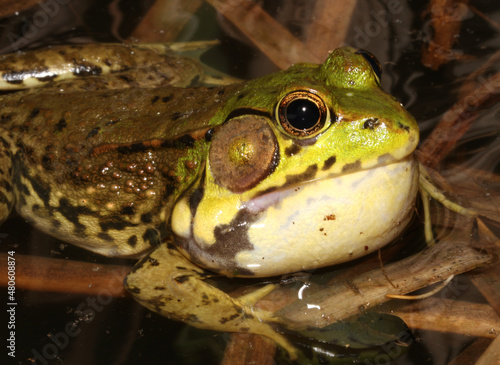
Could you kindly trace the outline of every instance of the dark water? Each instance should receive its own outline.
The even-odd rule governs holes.
[[[36,359],[37,364],[207,364],[218,364],[229,335],[191,329],[148,312],[130,299],[95,298],[87,296],[35,292],[18,290],[16,359],[12,360],[3,353],[1,358],[17,364],[30,364]],[[419,122],[423,139],[427,136],[445,112],[458,100],[460,87],[467,77],[487,61],[500,47],[499,30],[469,9],[466,14],[454,48],[465,56],[443,66],[436,72],[421,65],[421,49],[434,34],[428,17],[422,17],[427,4],[420,1],[401,2],[398,13],[388,13],[388,1],[360,1],[346,43],[364,48],[375,54],[383,64],[383,87],[403,103]],[[0,22],[0,51],[7,52],[21,48],[73,41],[115,42],[126,39],[148,7],[148,2],[125,1],[118,3],[70,1],[59,0],[50,11],[39,7]],[[213,66],[238,77],[251,78],[276,70],[274,66],[225,20],[218,17],[209,5],[204,5],[181,35],[180,40],[220,38],[222,44],[207,52],[204,60]],[[493,100],[479,107],[477,120],[442,165],[444,172],[454,164],[500,173],[500,114],[498,104]],[[14,217],[1,228],[3,249],[28,254],[96,262],[122,263],[101,258],[74,247],[64,246],[26,225],[22,219]],[[446,364],[474,339],[466,336],[418,330],[414,332],[416,340],[408,353],[394,364]],[[299,37],[311,16],[309,1],[266,1],[265,8]],[[484,0],[474,2],[475,8],[500,23],[500,3]],[[481,300],[471,283],[464,277],[458,284],[462,289],[456,299]],[[78,308],[88,309],[96,300],[95,316],[83,318],[75,313]],[[499,70],[499,62],[494,62],[480,77],[486,78]],[[418,224],[411,231],[422,229]]]

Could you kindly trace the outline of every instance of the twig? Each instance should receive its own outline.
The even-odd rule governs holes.
[[[271,341],[259,335],[243,333],[233,333],[226,349],[221,365],[247,365],[251,364],[266,365],[271,365],[275,364],[274,359],[276,348],[275,344]]]
[[[483,354],[487,347],[491,344],[492,340],[488,338],[479,338],[470,345],[451,361],[446,365],[474,365],[478,358]]]
[[[102,265],[90,263],[15,254],[16,270],[16,288],[21,289],[50,292],[77,293],[81,294],[94,295],[102,294],[104,292],[108,295],[116,297],[123,297],[128,295],[125,290],[122,283],[125,276],[130,270],[130,267],[114,265]],[[7,265],[0,265],[0,274],[1,278],[0,285],[7,286],[8,275],[7,274]],[[7,263],[7,254],[1,253],[0,260]]]
[[[500,364],[500,336],[497,336],[495,340],[492,342],[488,348],[476,363],[475,365],[491,365],[496,364],[496,365]]]
[[[346,1],[316,0],[313,14],[314,22],[311,23],[307,31],[307,38],[304,43],[307,44],[311,52],[318,58],[323,59],[328,56],[328,52],[342,45],[347,35],[353,12],[357,5],[357,1]]]
[[[144,43],[151,42],[173,42],[177,37],[183,28],[192,17],[194,12],[202,5],[203,0],[162,0],[154,3],[140,23],[135,29],[130,38],[133,42],[140,42]]]
[[[450,276],[471,270],[491,260],[491,255],[479,252],[469,247],[448,240],[441,242],[433,247],[401,261],[385,266],[385,270],[396,288],[387,282],[382,270],[378,269],[360,275],[350,281],[351,286],[346,286],[344,282],[340,282],[308,297],[303,300],[299,300],[280,310],[275,314],[288,320],[291,328],[300,328],[312,325],[322,327],[349,316],[358,313],[366,308],[385,302],[388,294],[405,294],[443,280]]]
[[[500,72],[498,72],[486,80],[472,92],[468,95],[460,100],[450,109],[444,114],[436,128],[432,132],[430,136],[423,142],[417,153],[418,160],[428,167],[435,168],[438,163],[453,149],[456,143],[466,132],[471,124],[478,117],[478,108],[493,95],[500,92]]]
[[[460,30],[461,21],[467,12],[467,5],[468,0],[432,0],[429,4],[428,11],[431,15],[431,23],[434,30],[434,38],[429,43],[428,47],[423,49],[422,63],[432,69],[437,70],[441,65],[453,60],[461,57],[460,53],[452,51],[452,46],[456,40]]]
[[[401,307],[390,306],[390,313],[399,317],[411,328],[463,334],[463,335],[480,337],[495,338],[500,329],[500,318],[488,304],[472,303],[451,299],[447,299],[438,295],[437,297],[428,298],[418,302],[412,302]],[[448,296],[452,295],[450,290]]]
[[[205,0],[209,3],[220,13],[230,21],[241,31],[274,63],[283,70],[289,67],[289,66],[298,62],[310,62],[319,63],[323,61],[307,50],[305,46],[285,28],[282,26],[267,13],[263,10],[253,1],[237,0]]]

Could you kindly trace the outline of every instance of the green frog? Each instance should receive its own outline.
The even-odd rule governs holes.
[[[231,277],[269,277],[338,264],[372,253],[399,236],[411,218],[418,189],[418,164],[412,156],[420,138],[416,121],[395,98],[384,92],[380,85],[381,70],[377,60],[368,52],[345,47],[334,50],[322,65],[299,63],[288,69],[247,82],[220,87],[185,87],[200,76],[196,66],[181,66],[167,76],[141,76],[131,64],[117,66],[109,53],[113,46],[87,46],[55,47],[50,50],[7,56],[0,62],[2,85],[26,89],[0,95],[0,221],[6,220],[12,208],[40,230],[65,241],[106,256],[141,258],[124,281],[125,287],[142,305],[164,316],[198,327],[222,331],[259,333],[274,340],[294,358],[297,350],[270,325],[280,319],[252,307],[257,295],[234,298],[204,280],[215,273]],[[116,46],[135,56],[152,51],[132,46]],[[181,61],[166,54],[163,64],[177,65]],[[189,68],[186,81],[181,71]],[[27,67],[36,63],[36,71]],[[70,73],[76,80],[65,79]],[[167,85],[175,75],[174,85]]]

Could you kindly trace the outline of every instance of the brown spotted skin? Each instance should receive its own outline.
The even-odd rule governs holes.
[[[206,123],[216,110],[209,106],[225,102],[223,89],[184,89],[165,87],[156,89],[131,89],[123,91],[71,92],[46,92],[43,97],[31,92],[19,92],[3,96],[0,100],[2,105],[0,131],[2,138],[1,142],[0,219],[4,220],[9,212],[15,197],[15,206],[18,212],[40,229],[58,238],[108,256],[137,256],[158,244],[166,233],[170,211],[177,196],[199,176],[208,146],[209,128]],[[186,111],[184,101],[192,99],[191,109]]]
[[[8,216],[14,204],[14,194],[12,182],[13,168],[13,161],[10,147],[12,143],[10,138],[8,136],[0,137],[0,223],[2,223]]]
[[[9,90],[44,87],[44,88],[80,90],[119,89],[134,87],[158,87],[168,85],[183,87],[188,86],[204,75],[199,63],[192,59],[173,54],[168,46],[156,44],[141,45],[101,44],[82,44],[57,46],[34,51],[12,53],[0,57],[0,89]]]

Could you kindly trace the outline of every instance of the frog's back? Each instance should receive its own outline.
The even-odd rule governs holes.
[[[201,167],[201,158],[209,137],[207,122],[216,111],[209,106],[224,102],[224,89],[188,89],[165,87],[156,89],[105,90],[88,93],[84,91],[39,93],[26,91],[1,96],[0,131],[3,153],[0,159],[3,189],[6,196],[1,198],[0,220],[4,220],[14,204],[18,212],[40,229],[60,238],[108,256],[134,256],[159,243],[160,239],[167,231],[166,225],[173,200],[182,188],[193,180]],[[182,180],[178,174],[181,169],[184,174]],[[199,151],[198,155],[193,156],[192,150]]]

